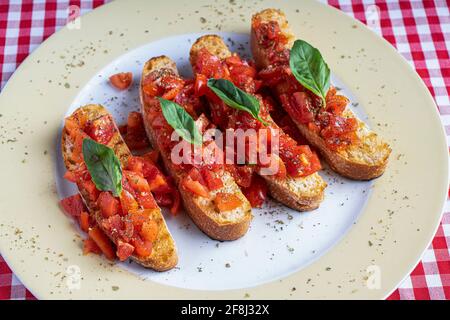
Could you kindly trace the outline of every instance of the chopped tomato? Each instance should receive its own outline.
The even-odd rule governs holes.
[[[119,239],[121,239],[126,242],[129,242],[132,238],[135,232],[135,230],[134,225],[130,219],[125,218],[121,218],[122,222],[122,228],[120,229],[118,229]],[[121,217],[117,216],[115,217],[119,217],[120,218]]]
[[[127,72],[125,73],[119,73],[112,75],[109,79],[112,86],[119,90],[124,90],[130,87],[132,80],[133,76],[131,72]]]
[[[85,131],[92,139],[101,144],[108,144],[115,132],[115,126],[112,119],[108,114],[88,123],[85,129]]]
[[[157,190],[165,186],[167,186],[167,183],[164,177],[161,173],[158,173],[153,179],[149,180],[149,188],[152,192],[153,191]]]
[[[145,222],[149,219],[151,212],[151,210],[141,209],[137,209],[139,210],[131,211],[127,217],[127,218],[131,219],[130,220],[137,230],[140,230],[144,222]]]
[[[269,160],[267,164],[262,164],[261,163],[259,172],[264,175],[270,176],[274,176],[281,179],[285,179],[287,175],[286,166],[284,162],[279,156],[274,153],[267,155]]]
[[[184,178],[182,182],[182,186],[187,190],[194,194],[205,198],[209,198],[209,193],[206,187],[198,181],[194,180],[188,176],[189,177]]]
[[[82,231],[87,232],[89,231],[89,225],[90,227],[89,220],[89,215],[86,211],[82,211],[80,217],[80,229],[81,227]]]
[[[201,96],[205,95],[208,89],[207,84],[207,80],[208,80],[206,76],[202,74],[196,74],[195,81],[194,90],[196,95],[200,97]]]
[[[86,210],[86,208],[82,199],[80,195],[78,194],[65,198],[60,201],[60,203],[66,213],[71,216],[75,218],[76,218],[80,217],[81,213]]]
[[[88,238],[83,241],[83,254],[86,255],[90,253],[99,254],[103,253],[102,252],[102,251],[97,245],[94,240],[90,239],[92,238]]]
[[[101,222],[101,225],[105,232],[113,238],[116,239],[118,235],[120,230],[124,229],[124,224],[122,220],[122,217],[118,215],[113,215],[108,218],[104,218]]]
[[[143,173],[144,162],[143,162],[142,158],[132,156],[128,158],[127,167],[126,167],[127,169],[136,173]]]
[[[107,218],[120,212],[120,205],[119,201],[115,198],[114,198],[110,192],[101,192],[98,198],[97,202],[103,217]]]
[[[269,86],[273,86],[281,82],[285,77],[287,73],[287,69],[288,71],[290,69],[285,66],[277,66],[275,67],[271,66],[267,68],[260,71],[258,75],[263,81],[264,85]]]
[[[157,223],[153,220],[148,220],[142,224],[142,227],[140,233],[143,239],[148,241],[153,242],[156,240],[158,233],[158,227]]]
[[[253,168],[250,166],[245,165],[241,166],[237,165],[226,165],[226,170],[230,172],[234,179],[237,184],[242,187],[249,187],[251,182],[251,180],[253,173]]]
[[[137,210],[139,207],[138,203],[130,192],[124,189],[123,189],[121,194],[120,197],[120,201],[122,209],[122,214],[126,214],[131,211]]]
[[[81,131],[80,131],[75,138],[73,145],[74,145],[73,150],[71,156],[71,160],[76,163],[80,163],[83,161],[82,146],[83,142],[85,138],[88,138],[88,136],[85,132]]]
[[[242,205],[242,201],[239,197],[234,194],[230,193],[219,192],[216,195],[214,202],[219,211],[221,212],[233,210]]]
[[[96,244],[101,250],[107,259],[113,260],[115,259],[115,255],[112,242],[111,241],[103,232],[98,226],[89,229],[89,235],[90,237]]]
[[[70,171],[66,171],[66,173],[64,175],[64,179],[65,179],[71,182],[76,183],[78,181],[78,177],[77,176],[74,172]]]
[[[296,119],[301,123],[308,123],[312,121],[313,121],[314,117],[311,100],[306,92],[295,92],[292,97],[291,102],[291,103],[296,111],[295,114],[297,117]]]
[[[129,183],[133,189],[133,190],[141,192],[147,192],[151,190],[149,185],[146,179],[141,175],[137,173],[132,171],[124,170],[123,172],[125,175]]]
[[[153,194],[156,201],[159,206],[168,207],[172,205],[173,203],[173,198],[172,200],[173,195],[169,193],[165,193],[155,192]]]
[[[252,207],[261,207],[267,197],[267,194],[268,190],[267,185],[264,179],[259,176],[255,175],[254,175],[250,186],[246,188],[242,188],[242,190],[244,194],[249,201]]]
[[[141,112],[130,112],[128,116],[127,127],[125,138],[126,143],[131,150],[140,150],[149,147],[149,142],[146,134],[142,116]]]
[[[100,192],[99,191],[92,180],[84,180],[80,181],[81,188],[87,193],[90,201],[96,201],[98,197]]]
[[[149,256],[152,252],[152,246],[153,248],[152,242],[147,240],[143,240],[139,237],[135,237],[134,239],[133,237],[132,244],[134,245],[136,254],[141,257],[145,257]]]
[[[213,172],[204,166],[201,170],[201,174],[207,185],[208,189],[212,191],[215,190],[219,189],[223,187],[223,183],[221,179]]]
[[[151,180],[155,179],[156,176],[160,174],[160,171],[157,166],[153,163],[145,159],[141,158],[141,160],[143,163],[142,171],[143,175],[149,182],[151,185]]]
[[[120,240],[118,240],[116,254],[120,261],[124,261],[129,258],[132,254],[135,248],[130,244],[122,241]]]
[[[73,141],[80,131],[80,127],[78,123],[75,118],[70,117],[65,119],[65,128],[67,131],[70,137],[71,137]]]
[[[157,208],[157,204],[153,196],[150,192],[141,192],[136,195],[139,204],[145,209],[150,209]]]
[[[158,93],[158,88],[156,84],[152,82],[146,83],[144,82],[142,89],[145,95],[150,96],[148,97],[153,97],[157,95]]]

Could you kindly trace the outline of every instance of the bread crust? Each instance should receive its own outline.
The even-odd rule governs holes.
[[[307,139],[309,143],[317,149],[333,170],[341,175],[351,179],[360,180],[370,180],[380,176],[384,173],[391,150],[388,144],[384,141],[374,132],[368,129],[364,122],[359,119],[347,108],[344,114],[347,117],[352,117],[356,119],[358,123],[358,129],[357,134],[360,141],[359,145],[354,145],[344,150],[334,151],[327,147],[324,140],[318,135],[310,131],[307,126],[298,122],[292,117],[301,134]],[[274,21],[278,22],[282,33],[288,40],[285,46],[289,49],[292,47],[295,38],[290,28],[285,15],[282,11],[275,9],[266,9],[252,16],[251,43],[252,53],[258,68],[265,68],[269,66],[268,53],[266,49],[258,45],[255,32],[253,28],[254,23],[258,21],[265,22]]]
[[[326,184],[319,174],[315,173],[309,176],[301,178],[297,178],[279,179],[273,176],[260,175],[266,180],[270,194],[274,199],[291,208],[298,211],[309,211],[318,208],[324,197],[324,191]],[[229,57],[231,53],[221,37],[217,35],[206,35],[197,39],[190,49],[190,62],[193,68],[196,64],[198,53],[202,48],[206,48],[211,53],[222,59]]]
[[[182,176],[174,167],[170,159],[170,155],[164,153],[159,150],[165,167],[174,179],[178,187],[185,208],[188,214],[197,226],[206,234],[213,239],[224,241],[237,239],[245,235],[249,227],[252,217],[250,204],[229,174],[223,171],[218,173],[228,192],[231,191],[240,198],[242,204],[238,211],[238,217],[232,216],[229,218],[216,212],[210,201],[204,198],[195,195],[179,186]],[[144,118],[144,123],[148,137],[152,145],[156,150],[158,145],[152,128],[147,119],[147,108],[150,108],[144,101],[142,89],[142,82],[146,75],[152,72],[159,72],[163,73],[168,72],[178,75],[176,64],[169,58],[165,56],[151,58],[144,66],[141,81],[140,92],[141,108]],[[217,190],[219,193],[222,189]]]
[[[178,257],[175,243],[169,231],[159,208],[155,208],[151,213],[151,219],[155,221],[158,225],[158,233],[157,238],[154,243],[152,252],[149,257],[144,258],[133,255],[130,258],[142,266],[158,271],[165,271],[171,269],[177,265],[178,261]],[[115,132],[107,146],[112,148],[123,166],[126,166],[131,153],[121,136],[115,122]],[[87,115],[88,121],[92,121],[106,115],[111,116],[105,108],[99,105],[91,104],[79,108],[69,117],[76,117],[81,113]],[[70,160],[73,147],[72,143],[65,127],[62,133],[62,153],[65,165],[68,170],[76,169],[77,165]],[[101,222],[102,216],[96,204],[89,201],[89,197],[85,190],[79,187],[79,192],[87,206],[92,217],[96,220],[99,227],[102,228]]]

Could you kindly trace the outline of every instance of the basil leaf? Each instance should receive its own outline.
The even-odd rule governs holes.
[[[260,106],[258,99],[252,95],[245,92],[237,87],[231,82],[225,79],[209,79],[207,82],[207,86],[226,104],[232,108],[236,109],[250,113],[253,117],[261,122],[265,125],[269,124],[266,122],[259,116]]]
[[[83,157],[92,179],[98,190],[105,191],[111,191],[115,197],[121,196],[122,188],[122,171],[119,159],[116,156],[112,149],[91,139],[84,139],[82,145]]]
[[[198,145],[202,145],[202,137],[193,119],[186,110],[175,102],[158,97],[164,117],[169,124],[177,133],[181,137],[192,144]]]
[[[323,106],[325,106],[325,101],[326,95],[330,86],[330,70],[323,58],[319,50],[313,47],[305,41],[301,40],[296,40],[290,52],[290,57],[289,64],[292,72],[296,79],[306,88],[323,99]]]

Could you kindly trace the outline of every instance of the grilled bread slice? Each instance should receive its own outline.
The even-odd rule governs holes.
[[[342,175],[349,178],[359,180],[369,180],[377,177],[383,174],[385,170],[391,150],[388,144],[384,141],[374,132],[368,128],[366,124],[355,116],[352,111],[347,108],[343,112],[342,116],[349,118],[355,118],[357,121],[357,129],[356,134],[358,138],[358,143],[354,143],[347,147],[336,151],[329,148],[321,136],[308,129],[308,126],[295,120],[295,117],[291,116],[302,135],[307,139],[309,143],[319,150],[321,154],[333,170]],[[259,44],[256,37],[255,25],[259,23],[277,23],[280,28],[281,33],[286,40],[283,49],[291,49],[295,39],[294,35],[290,29],[285,15],[282,11],[275,9],[266,9],[252,16],[251,45],[252,53],[258,68],[267,68],[270,64],[269,56],[270,56],[269,50]],[[272,88],[276,95],[279,88],[282,88],[283,82]]]
[[[147,135],[153,147],[160,152],[165,167],[167,171],[173,178],[179,189],[184,206],[187,212],[196,225],[206,234],[213,239],[222,240],[234,240],[243,236],[247,231],[252,218],[251,208],[250,204],[241,191],[230,174],[224,170],[220,170],[214,174],[221,180],[223,185],[219,190],[209,191],[209,198],[199,196],[185,189],[181,184],[182,179],[188,173],[178,170],[172,162],[170,153],[164,152],[164,149],[160,147],[160,141],[157,140],[155,132],[149,120],[149,113],[152,108],[161,108],[159,102],[156,97],[144,99],[143,84],[144,80],[149,74],[154,74],[158,77],[166,74],[170,74],[178,77],[178,72],[175,63],[169,58],[165,56],[159,56],[151,59],[146,63],[143,69],[140,89],[140,93],[142,112]],[[241,200],[241,205],[232,210],[220,212],[214,202],[215,197],[219,193],[233,194]]]
[[[288,175],[285,179],[280,179],[273,176],[265,175],[260,175],[266,180],[271,196],[285,205],[295,210],[302,211],[307,211],[315,209],[320,205],[324,197],[324,191],[326,184],[319,174],[316,172],[308,176],[295,178]],[[206,35],[199,38],[192,46],[190,52],[190,60],[191,66],[195,69],[199,53],[202,49],[206,49],[212,54],[221,59],[224,59],[232,55],[222,38],[216,35]],[[271,119],[268,119],[272,126],[281,131]]]
[[[171,269],[176,266],[178,259],[175,243],[169,231],[159,208],[152,209],[152,211],[149,218],[157,223],[158,227],[158,231],[157,238],[153,244],[153,248],[151,254],[147,257],[143,258],[136,255],[131,256],[131,259],[144,267],[153,269],[157,271],[165,271]],[[92,104],[81,107],[74,112],[69,118],[75,119],[82,118],[86,118],[88,122],[93,122],[106,116],[111,117],[111,121],[113,121],[111,116],[105,108],[99,105]],[[125,167],[131,154],[131,153],[121,136],[116,125],[114,123],[114,132],[112,137],[107,146],[113,149],[122,166]],[[73,160],[72,154],[74,146],[74,142],[69,134],[65,126],[62,133],[62,152],[65,165],[67,170],[75,172],[78,168],[80,164]],[[96,203],[89,200],[88,192],[83,189],[81,185],[78,185],[79,191],[91,215],[102,229],[102,216]]]

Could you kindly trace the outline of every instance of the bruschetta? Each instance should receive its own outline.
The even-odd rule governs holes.
[[[338,93],[336,89],[329,85],[329,69],[317,49],[301,40],[296,40],[290,29],[284,13],[275,9],[266,9],[252,16],[251,35],[251,48],[260,77],[265,85],[269,87],[277,98],[283,108],[293,120],[301,133],[311,145],[318,149],[333,170],[346,177],[358,180],[369,180],[382,175],[385,170],[391,150],[388,144],[374,132],[347,107],[349,100]]]
[[[185,210],[197,226],[211,238],[219,240],[234,240],[245,235],[252,219],[251,206],[230,174],[218,163],[203,161],[204,152],[215,148],[214,141],[199,141],[196,146],[189,140],[173,141],[174,128],[180,129],[172,122],[176,120],[183,121],[179,125],[191,130],[192,137],[200,135],[205,131],[209,124],[207,119],[202,113],[202,104],[198,98],[193,95],[193,83],[180,77],[175,64],[171,59],[165,56],[160,56],[151,59],[144,65],[140,86],[141,109],[148,138],[153,148],[159,151],[166,170],[173,178],[181,195]],[[174,147],[183,145],[193,152],[187,155],[190,151],[182,154],[183,160],[175,159],[180,153],[173,153]],[[192,161],[195,153],[201,155],[199,162]],[[165,111],[170,110],[176,113],[174,120]]]
[[[271,196],[285,205],[299,211],[307,211],[317,208],[323,199],[326,184],[318,173],[321,166],[317,156],[307,145],[300,145],[280,128],[272,119],[269,113],[271,106],[270,102],[262,96],[256,93],[261,83],[255,79],[256,70],[236,54],[232,54],[222,39],[216,35],[207,35],[199,38],[193,45],[190,51],[190,60],[196,79],[196,86],[197,94],[206,97],[210,110],[212,122],[223,130],[242,130],[246,132],[254,131],[257,142],[262,138],[271,141],[277,136],[279,143],[278,153],[274,152],[267,147],[267,157],[272,159],[268,163],[277,162],[277,170],[271,172],[258,160],[255,164],[257,173],[266,181]],[[235,101],[228,101],[219,98],[218,86],[223,86],[238,95],[235,99],[248,101],[249,106],[241,105]],[[253,105],[257,106],[255,110],[244,109]],[[246,157],[251,159],[252,155],[247,153]],[[258,153],[262,147],[258,145]]]
[[[66,119],[62,134],[62,152],[65,165],[67,169],[65,178],[77,184],[79,192],[89,211],[91,217],[95,222],[95,226],[87,231],[100,248],[105,242],[103,232],[116,245],[118,258],[122,261],[130,258],[142,266],[159,271],[169,270],[177,264],[178,259],[175,243],[167,227],[161,212],[153,197],[151,192],[154,185],[157,170],[151,162],[143,157],[133,157],[123,140],[113,119],[106,109],[99,105],[87,105],[78,109]]]

